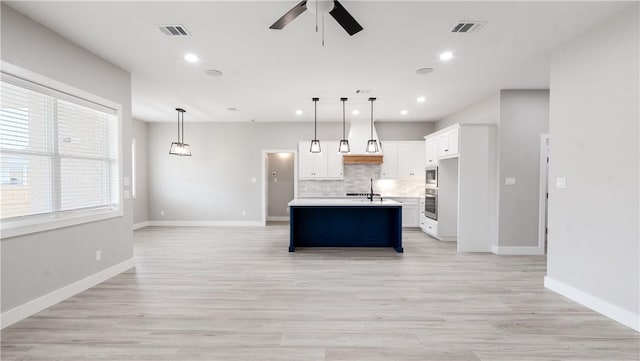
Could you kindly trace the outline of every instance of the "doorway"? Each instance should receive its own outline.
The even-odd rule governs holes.
[[[263,202],[263,222],[265,225],[269,222],[289,222],[289,209],[287,205],[291,200],[297,197],[297,172],[296,161],[297,155],[295,150],[265,150],[263,153],[263,192],[262,196]]]
[[[548,180],[549,166],[549,134],[542,134],[540,140],[540,172],[539,170],[540,177],[539,186],[540,190],[539,199],[539,244],[538,246],[542,254],[547,254],[548,218],[548,198],[549,184]]]

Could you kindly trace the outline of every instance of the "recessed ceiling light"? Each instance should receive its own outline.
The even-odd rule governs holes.
[[[360,113],[358,109],[354,109],[353,111],[352,109],[352,115],[359,115]]]
[[[197,55],[192,53],[189,53],[184,56],[184,59],[188,62],[194,63],[199,61],[199,59]]]
[[[416,100],[418,101],[416,102],[422,103],[426,101],[426,98],[423,96],[419,96]]]
[[[212,76],[221,76],[224,74],[220,71],[215,69],[209,69],[205,71],[206,74]]]
[[[302,115],[303,113],[303,111],[301,110],[296,110],[295,113],[297,115]]]
[[[432,68],[420,68],[416,70],[416,74],[421,75],[429,74],[435,70]]]
[[[444,61],[447,61],[453,58],[453,53],[448,51],[447,51],[440,54],[440,59]]]
[[[408,111],[406,110],[401,110],[400,113],[402,115],[407,115],[408,113]]]
[[[232,111],[236,111],[239,110],[235,107],[228,107],[227,110]]]

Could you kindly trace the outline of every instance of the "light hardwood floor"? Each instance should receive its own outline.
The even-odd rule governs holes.
[[[404,231],[404,255],[389,249],[299,249],[293,254],[288,252],[288,225],[275,225],[262,228],[146,228],[135,232],[136,267],[104,283],[2,331],[2,360],[263,360],[267,361],[290,360],[395,360],[516,361],[539,360],[639,360],[640,338],[638,333],[545,289],[542,285],[546,267],[545,258],[540,256],[498,256],[487,254],[456,254],[454,244],[436,241],[417,231]]]

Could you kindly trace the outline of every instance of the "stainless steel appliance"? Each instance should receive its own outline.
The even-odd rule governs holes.
[[[439,167],[436,166],[432,167],[427,167],[426,170],[426,187],[431,188],[437,188],[438,186],[438,168]]]
[[[437,202],[438,204],[437,198],[437,194],[438,190],[434,188],[425,188],[425,210],[424,212],[425,216],[434,220],[437,220]]]

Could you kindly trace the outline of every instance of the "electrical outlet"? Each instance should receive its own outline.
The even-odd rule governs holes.
[[[246,216],[246,210],[243,210],[242,212],[242,216]]]
[[[565,189],[566,187],[566,178],[564,177],[557,177],[556,180],[556,188],[559,189]]]
[[[124,190],[123,194],[124,198],[125,199],[129,199],[130,197],[130,192],[128,190]]]
[[[164,216],[165,214],[165,213],[162,209],[160,212],[160,216]]]
[[[95,256],[96,261],[101,261],[102,257],[102,255],[101,250],[97,250]]]
[[[516,185],[516,178],[508,177],[506,178],[505,179],[505,185],[507,185],[511,186]]]
[[[257,178],[256,177],[252,177],[251,180],[252,183],[256,183],[257,182]]]
[[[125,186],[129,186],[130,182],[130,178],[128,177],[123,177],[123,185]]]

